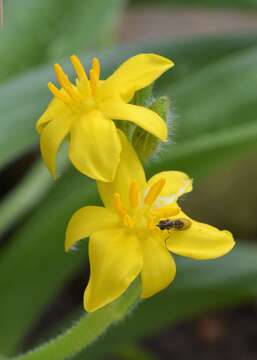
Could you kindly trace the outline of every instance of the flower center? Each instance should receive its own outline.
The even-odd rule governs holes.
[[[54,67],[56,77],[62,89],[59,89],[51,82],[48,83],[48,87],[52,94],[66,105],[70,107],[73,112],[79,113],[83,112],[83,113],[91,111],[99,108],[100,94],[99,89],[100,79],[100,75],[101,69],[99,59],[93,58],[91,71],[90,69],[89,74],[89,79],[84,68],[77,56],[73,55],[71,57],[71,61],[77,76],[76,85],[73,85],[59,64],[55,64]]]
[[[161,192],[165,184],[165,180],[166,179],[162,178],[155,183],[147,190],[146,195],[141,194],[137,182],[133,181],[130,185],[128,193],[128,204],[127,209],[123,204],[119,193],[114,193],[114,206],[124,226],[132,230],[138,231],[139,230],[148,230],[152,231],[157,230],[162,230],[158,225],[162,219],[169,219],[179,213],[180,209],[176,203],[175,203],[158,208],[154,205]]]

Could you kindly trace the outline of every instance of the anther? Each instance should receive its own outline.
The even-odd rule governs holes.
[[[130,186],[129,193],[129,197],[130,203],[132,208],[136,208],[138,206],[139,202],[139,189],[138,185],[136,181],[132,181],[131,185]]]
[[[152,209],[151,212],[154,215],[160,218],[169,218],[169,217],[177,215],[180,211],[181,210],[179,206],[175,203],[173,204],[159,208]]]
[[[55,64],[54,67],[57,79],[62,87],[64,88],[75,101],[80,101],[84,98],[82,96],[76,88],[74,87],[73,86],[68,77],[63,70],[59,64]]]
[[[54,68],[57,79],[61,86],[64,88],[71,86],[71,85],[70,81],[68,77],[63,70],[61,66],[57,63],[55,65],[54,63]]]
[[[152,185],[147,194],[145,197],[144,202],[147,205],[151,206],[161,192],[164,186],[166,181],[165,178],[161,178],[161,179],[157,181],[157,182]]]
[[[126,212],[122,204],[121,197],[120,199],[120,195],[119,193],[115,193],[114,196],[114,205],[118,213],[121,217],[124,217],[126,214]]]
[[[92,61],[92,68],[95,72],[98,80],[100,78],[100,74],[101,68],[100,62],[98,58],[94,57]]]
[[[82,64],[79,59],[76,55],[72,55],[70,58],[71,61],[75,71],[77,75],[79,80],[82,81],[88,81],[88,78],[85,70]]]
[[[71,104],[71,99],[68,94],[64,91],[59,90],[53,83],[49,82],[48,85],[48,87],[52,94],[57,98],[66,104],[69,105]]]

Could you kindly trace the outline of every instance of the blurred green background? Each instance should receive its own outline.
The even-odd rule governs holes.
[[[198,0],[129,1],[121,0],[43,0],[5,0],[4,5],[4,26],[0,33],[0,163],[1,169],[0,238],[0,353],[9,355],[32,347],[68,326],[82,311],[82,294],[88,278],[87,242],[83,243],[76,253],[65,254],[63,248],[64,235],[68,219],[81,206],[98,202],[94,183],[66,165],[64,148],[59,157],[59,173],[63,175],[54,182],[43,165],[39,156],[37,135],[34,128],[37,119],[51,97],[46,85],[54,79],[52,64],[58,60],[71,75],[68,57],[75,52],[87,66],[95,54],[101,59],[105,76],[129,56],[141,52],[155,52],[175,60],[176,67],[157,82],[156,93],[170,95],[174,122],[174,134],[164,153],[147,167],[148,175],[163,169],[176,169],[188,172],[194,179],[195,191],[183,200],[183,204],[192,217],[232,231],[237,239],[237,245],[231,254],[221,259],[207,262],[196,262],[177,258],[178,274],[174,284],[157,296],[140,304],[133,315],[113,328],[76,359],[129,359],[142,360],[178,358],[219,359],[257,359],[256,332],[257,309],[256,305],[257,283],[257,169],[257,0]]]

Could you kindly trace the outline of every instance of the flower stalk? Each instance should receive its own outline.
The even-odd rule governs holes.
[[[133,309],[139,297],[140,289],[140,285],[138,281],[135,281],[130,287],[127,292],[116,301],[95,312],[83,315],[77,323],[56,338],[24,354],[8,360],[45,360],[47,359],[62,360],[68,359],[82,351],[93,342],[112,324],[125,318],[129,312]]]

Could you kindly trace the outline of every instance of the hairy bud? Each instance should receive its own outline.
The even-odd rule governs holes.
[[[168,129],[170,134],[171,121],[170,108],[170,102],[168,96],[163,96],[154,98],[152,92],[152,86],[144,89],[140,91],[136,94],[133,102],[137,105],[140,105],[148,108],[159,114],[162,119],[166,122]],[[147,161],[155,155],[159,153],[163,143],[158,139],[141,128],[139,127],[135,127],[132,134],[131,141],[135,149],[143,162]]]

